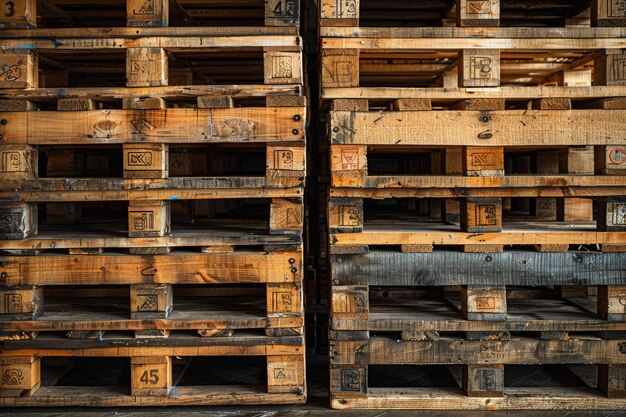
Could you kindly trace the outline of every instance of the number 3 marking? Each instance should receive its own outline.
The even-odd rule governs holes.
[[[8,12],[4,13],[5,17],[11,17],[15,15],[15,2],[13,1],[7,1],[6,0],[5,5],[8,6]]]

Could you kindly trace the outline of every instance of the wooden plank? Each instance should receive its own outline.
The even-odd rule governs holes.
[[[231,254],[195,254],[191,253],[148,256],[130,255],[41,255],[25,257],[15,256],[5,256],[0,258],[4,265],[0,269],[0,285],[81,285],[160,283],[196,284],[239,283],[260,283],[273,282],[277,283],[300,282],[302,278],[302,255],[298,252],[274,253],[236,252]],[[292,264],[287,261],[292,258],[296,261]]]
[[[330,113],[331,144],[369,144],[404,145],[415,144],[437,146],[459,145],[472,146],[518,146],[522,144],[526,146],[557,145],[620,145],[622,139],[620,135],[624,128],[622,120],[626,120],[626,113],[620,115],[620,110],[605,112],[601,110],[505,110],[486,113],[475,111],[442,111],[388,112],[351,112],[339,111]]]
[[[366,341],[332,341],[330,347],[334,353],[330,360],[331,364],[392,365],[420,364],[424,365],[443,364],[537,364],[550,363],[554,364],[573,363],[608,363],[623,364],[626,357],[620,350],[620,340],[606,340],[590,337],[573,338],[569,340],[543,340],[520,337],[509,340],[470,340],[448,337],[426,342],[420,341],[404,341],[393,338],[374,337]]]
[[[623,255],[616,253],[575,252],[571,253],[543,253],[518,251],[486,254],[445,251],[438,251],[431,253],[402,253],[371,251],[367,254],[353,255],[331,255],[331,261],[333,266],[331,277],[335,285],[427,286],[432,285],[559,285],[621,285],[626,275]],[[393,265],[393,269],[389,270],[388,265]]]
[[[260,142],[300,141],[304,139],[305,110],[298,108],[262,108],[212,109],[192,109],[176,108],[146,111],[138,110],[105,110],[73,112],[17,112],[7,113],[3,117],[6,122],[0,126],[3,142],[9,144],[50,144],[103,143],[110,144],[134,142],[176,143]],[[299,120],[294,120],[295,115],[299,116]]]

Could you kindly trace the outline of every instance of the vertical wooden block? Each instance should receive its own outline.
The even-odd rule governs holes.
[[[594,85],[603,85],[607,86],[618,85],[626,85],[626,49],[608,49],[597,52],[594,62]]]
[[[329,227],[331,232],[362,232],[364,223],[363,200],[359,198],[330,198],[329,203],[329,208],[328,217]]]
[[[268,393],[295,393],[300,394],[304,392],[305,374],[304,355],[294,355],[286,356],[267,356],[267,377]]]
[[[35,320],[43,311],[43,288],[34,286],[18,286],[14,287],[0,287],[0,321],[9,320]]]
[[[5,239],[24,239],[37,233],[37,204],[18,202],[16,203],[0,203],[0,240]]]
[[[0,89],[17,89],[36,88],[38,85],[38,60],[33,51],[25,49],[0,49]]]
[[[593,0],[591,7],[591,22],[593,26],[605,27],[618,26],[626,26],[626,5],[623,0]]]
[[[170,233],[170,203],[163,201],[130,201],[128,209],[128,221],[129,237],[155,237],[164,236]]]
[[[298,198],[291,199],[283,198],[273,198],[270,208],[270,217],[269,228],[270,234],[301,234],[303,229],[303,206],[302,199]]]
[[[598,387],[607,397],[614,398],[622,398],[626,397],[626,365],[622,364],[600,364],[598,367]]]
[[[496,49],[467,49],[460,52],[459,63],[459,86],[464,87],[496,87],[500,85],[500,50]]]
[[[468,397],[504,397],[504,365],[481,365],[467,365],[463,367],[463,390]]]
[[[126,0],[127,16],[127,27],[153,27],[168,26],[169,12],[169,0]]]
[[[305,174],[305,147],[285,146],[274,144],[267,144],[266,149],[266,176],[269,181],[274,178],[304,178]]]
[[[331,365],[330,372],[330,391],[331,399],[335,396],[339,398],[366,398],[368,390],[367,366],[349,365]]]
[[[463,286],[461,291],[462,313],[467,320],[500,321],[506,321],[507,313],[506,288],[502,286],[486,287],[474,286]]]
[[[617,145],[619,146],[596,146],[594,152],[595,173],[603,175],[626,175],[626,146]]]
[[[321,26],[359,26],[360,6],[360,0],[320,0],[320,10]]]
[[[300,22],[300,0],[265,0],[265,26],[299,26]]]
[[[367,158],[367,145],[330,145],[330,151],[331,175],[333,179],[333,186],[343,186],[358,187],[363,185],[368,173]]]
[[[300,84],[303,82],[302,71],[302,52],[286,52],[270,50],[264,52],[264,82],[267,84]]]
[[[172,385],[172,368],[171,357],[149,356],[151,357],[131,357],[131,394],[138,397],[145,396],[167,396]]]
[[[267,284],[266,289],[266,306],[268,317],[299,317],[303,315],[303,303],[302,288],[300,285],[288,284]]]
[[[504,147],[463,147],[463,173],[467,176],[504,176]]]
[[[173,309],[173,287],[169,284],[136,284],[130,286],[130,307],[132,319],[152,319],[167,318]]]
[[[141,87],[164,86],[168,86],[168,61],[167,54],[163,48],[127,48],[127,55],[126,69],[127,81],[127,87]]]
[[[619,285],[605,286],[598,286],[597,305],[597,312],[600,317],[608,321],[626,321],[626,286]]]
[[[579,69],[577,70],[573,70],[563,71],[558,74],[558,80],[557,78],[558,85],[563,86],[576,87],[591,86],[593,79],[593,74],[591,69]]]
[[[7,28],[32,28],[36,27],[36,0],[5,0],[0,3],[0,29]]]
[[[321,70],[321,84],[323,88],[342,87],[359,87],[359,50],[341,49],[325,49],[322,51]]]
[[[462,230],[466,232],[479,233],[500,232],[502,229],[502,198],[467,198],[461,200],[460,215],[460,221]]]
[[[457,6],[457,25],[474,27],[499,26],[500,12],[500,0],[459,0],[456,2]]]
[[[137,143],[123,145],[123,178],[168,178],[168,144]]]
[[[369,288],[366,286],[333,286],[331,297],[331,319],[362,319],[367,320],[369,313]]]
[[[598,229],[602,231],[626,231],[626,197],[608,197],[603,201],[594,201],[598,217],[596,220]]]
[[[166,101],[159,97],[129,97],[123,98],[122,105],[123,109],[139,110],[166,109]]]
[[[41,381],[40,362],[40,358],[32,357],[0,357],[0,397],[7,397],[28,396],[33,394],[39,388]]]
[[[463,152],[461,147],[447,147],[445,150],[443,165],[446,175],[458,175],[463,173]],[[443,221],[447,222],[456,223],[460,222],[460,205],[458,200],[450,199],[446,199],[444,202],[444,212],[442,215]]]
[[[35,179],[37,175],[37,158],[38,156],[37,149],[28,145],[0,145],[0,180],[24,180]]]

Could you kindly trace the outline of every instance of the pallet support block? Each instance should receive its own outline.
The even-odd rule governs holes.
[[[622,364],[600,364],[598,367],[598,387],[608,398],[626,398],[626,365]]]
[[[126,69],[127,87],[147,87],[168,86],[168,58],[166,52],[163,48],[150,47],[148,48],[127,48]]]
[[[300,0],[265,0],[265,26],[299,26],[300,20]]]
[[[367,320],[369,315],[369,286],[353,286],[333,285],[331,297],[331,316],[333,320],[346,319],[358,319]]]
[[[598,286],[597,303],[597,312],[600,317],[608,321],[614,321],[621,322],[626,321],[626,286],[619,285],[609,286]]]
[[[461,308],[464,316],[467,320],[478,321],[506,321],[507,313],[506,288],[503,286],[485,287],[477,286],[463,286],[461,292]]]
[[[626,7],[621,0],[593,0],[590,8],[591,10],[591,22],[593,26],[604,27],[622,26],[621,27],[626,26]]]
[[[342,26],[355,27],[359,26],[360,6],[360,0],[320,0],[320,12],[321,26],[325,26],[338,27]]]
[[[161,237],[170,233],[170,203],[167,201],[130,201],[128,211],[129,237]]]
[[[608,197],[601,201],[594,201],[596,214],[597,213],[598,218],[596,220],[598,229],[602,231],[622,231],[626,230],[626,197]]]
[[[331,173],[334,185],[357,187],[363,186],[368,173],[367,156],[367,145],[330,145],[330,153]]]
[[[500,0],[457,0],[456,5],[457,26],[482,27],[499,26],[500,12]]]
[[[330,198],[329,203],[328,221],[331,233],[337,232],[342,233],[362,232],[363,230],[364,219],[363,214],[363,199],[359,198]]]
[[[304,355],[283,355],[281,356],[267,356],[267,375],[268,393],[292,393],[301,394],[305,392],[305,384]]]
[[[459,87],[498,87],[500,84],[500,50],[496,49],[466,49],[460,52],[459,61]]]
[[[13,287],[0,287],[0,321],[33,320],[40,316],[43,311],[43,287],[35,286],[17,286]]]
[[[272,144],[266,144],[266,180],[268,184],[280,185],[281,180],[288,178],[299,178],[304,180],[305,174],[305,147],[301,146]]]
[[[322,49],[321,68],[321,84],[324,88],[341,87],[359,87],[359,49]]]
[[[367,365],[331,365],[330,372],[330,392],[331,400],[333,397],[346,398],[367,398],[368,388],[367,369]]]
[[[21,180],[30,180],[37,178],[38,168],[38,154],[37,149],[31,146],[18,144],[20,145],[0,145],[0,180],[8,181]]]
[[[169,0],[126,0],[127,20],[127,27],[157,27],[168,26],[169,14]]]
[[[36,357],[0,357],[0,397],[20,397],[33,395],[40,386],[41,381],[40,362],[40,358]]]
[[[138,397],[147,396],[167,396],[172,386],[172,362],[171,357],[167,356],[160,357],[158,356],[151,356],[147,357],[131,357],[131,394]]]
[[[11,28],[32,28],[36,27],[36,19],[37,15],[36,10],[36,0],[8,0],[2,2],[2,12],[0,12],[0,29]]]
[[[504,365],[463,365],[462,387],[465,394],[469,397],[504,397]]]
[[[131,319],[163,319],[168,317],[173,308],[173,288],[171,284],[136,284],[130,286],[130,299]]]
[[[270,234],[293,234],[298,235],[302,234],[303,226],[303,213],[304,208],[301,198],[273,198],[270,207],[270,217],[269,228]]]
[[[607,49],[596,52],[594,63],[594,85],[611,86],[621,86],[626,85],[626,49]]]
[[[33,51],[26,49],[0,49],[0,82],[0,89],[21,89],[34,88],[38,87],[38,59]]]
[[[601,175],[626,175],[626,146],[616,145],[618,146],[595,146],[594,153],[595,173]]]
[[[37,234],[38,223],[37,218],[37,204],[19,202],[17,203],[0,203],[0,240],[15,239],[23,239],[33,235]]]

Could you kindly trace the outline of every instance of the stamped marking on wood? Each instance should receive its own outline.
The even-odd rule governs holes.
[[[626,225],[626,203],[611,203],[612,207],[612,223],[615,225]]]
[[[2,385],[9,386],[20,385],[24,379],[23,373],[20,369],[14,368],[8,368],[3,372],[2,379]]]
[[[139,381],[145,384],[156,385],[159,381],[160,380],[159,375],[159,369],[158,369],[152,368],[154,369],[145,370],[142,374]]]
[[[498,381],[498,375],[496,370],[492,369],[479,369],[477,373],[479,384],[479,389],[483,391],[487,391],[494,392],[499,390]]]
[[[138,211],[134,212],[130,212],[131,221],[132,227],[134,231],[150,231],[155,230],[155,224],[154,213],[149,211]]]
[[[470,59],[470,78],[475,79],[492,79],[492,66],[493,58],[486,56],[471,56]]]
[[[3,314],[14,314],[23,312],[22,308],[23,304],[22,295],[18,293],[8,293],[4,295],[4,309]]]
[[[213,119],[213,114],[207,118],[203,135],[209,139],[213,139],[217,138],[222,139],[236,139],[247,140],[252,136],[254,129],[254,122],[249,120],[235,119],[227,119],[218,124],[214,124]]]
[[[492,12],[491,2],[488,0],[468,0],[467,5],[467,9],[466,14],[488,14]]]
[[[607,0],[608,17],[626,17],[626,0]]]
[[[496,301],[495,297],[480,297],[476,298],[476,308],[480,310],[495,310],[496,306]]]
[[[276,17],[295,17],[297,9],[297,5],[295,0],[278,0],[275,6],[272,10],[273,15]]]
[[[326,70],[330,76],[331,80],[337,83],[350,83],[352,80],[352,73],[353,73],[351,61],[345,61],[339,60],[332,63],[332,68],[326,68]]]
[[[145,0],[141,7],[137,8],[138,9],[133,9],[133,14],[135,15],[139,15],[143,16],[148,15],[153,15],[155,12],[155,7],[154,0]]]
[[[613,80],[626,80],[626,56],[623,54],[618,57],[615,57],[612,62]]]
[[[137,306],[137,311],[159,311],[158,294],[137,294],[137,297],[143,298],[144,302]]]
[[[358,159],[359,153],[358,148],[345,148],[341,150],[341,161],[343,170],[358,170]]]
[[[293,151],[284,149],[280,149],[278,150],[274,150],[274,169],[292,169],[294,162],[294,156]]]
[[[16,231],[16,226],[21,227],[23,223],[22,221],[22,217],[20,213],[4,213],[0,215],[0,230],[11,231]]]
[[[476,213],[475,217],[476,217],[478,226],[488,226],[497,225],[497,208],[495,205],[487,204],[483,204],[475,206]]]
[[[2,152],[2,163],[1,172],[18,172],[22,171],[22,160],[21,156],[19,152],[12,151]]]
[[[358,206],[349,206],[346,205],[337,207],[338,217],[338,226],[359,226],[361,217],[360,210]]]
[[[272,56],[272,78],[293,78],[292,56],[287,56],[280,55],[278,56]]]
[[[128,166],[148,166],[152,165],[152,152],[139,151],[141,152],[128,152]]]
[[[362,379],[361,370],[357,369],[341,369],[341,391],[356,392],[362,392]]]
[[[301,225],[302,223],[302,210],[300,209],[295,209],[291,207],[289,207],[286,211],[286,221],[288,226],[294,226]]]
[[[272,294],[272,311],[289,312],[293,312],[293,300],[291,292],[281,292],[277,291]]]
[[[13,64],[2,64],[1,69],[0,76],[0,80],[11,81],[11,82],[20,80],[22,76],[22,66],[24,62],[21,58]]]
[[[480,358],[485,359],[496,359],[500,360],[505,358],[503,345],[501,343],[491,342],[485,342],[480,344],[479,353]]]

